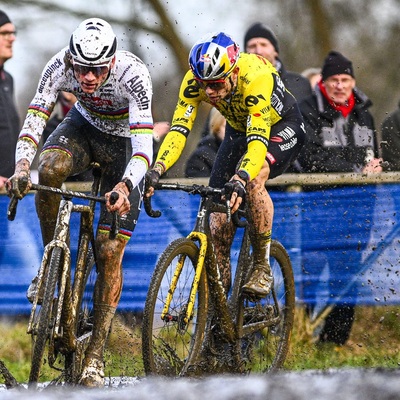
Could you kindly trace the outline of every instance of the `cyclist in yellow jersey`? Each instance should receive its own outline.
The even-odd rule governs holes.
[[[237,211],[245,197],[250,211],[251,223],[250,235],[253,249],[254,265],[250,280],[243,286],[243,291],[252,298],[264,298],[270,291],[273,281],[269,260],[273,214],[273,203],[265,187],[265,182],[283,173],[298,154],[305,142],[305,133],[302,118],[295,99],[286,89],[278,73],[269,61],[259,55],[239,53],[239,46],[226,33],[220,32],[211,34],[197,42],[190,51],[189,60],[190,69],[186,74],[181,84],[178,102],[174,113],[170,130],[161,146],[153,168],[146,175],[147,190],[146,195],[151,196],[154,192],[153,187],[158,181],[161,175],[171,167],[179,158],[185,146],[187,138],[192,128],[200,104],[205,101],[218,109],[227,121],[225,137],[219,149],[209,182],[210,186],[224,188],[232,192],[231,201],[232,212]],[[226,293],[229,291],[231,283],[230,250],[235,231],[233,224],[227,224],[226,216],[222,214],[211,214],[211,226],[218,264]]]

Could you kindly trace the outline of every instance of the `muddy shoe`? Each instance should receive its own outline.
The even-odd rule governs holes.
[[[93,388],[99,388],[104,387],[105,382],[104,375],[104,371],[103,369],[104,363],[100,360],[92,358],[85,362],[80,379],[79,378],[78,384],[86,387]]]
[[[36,297],[38,296],[37,303],[39,305],[41,305],[43,300],[44,290],[44,285],[42,285],[40,289],[41,289],[39,293],[38,292],[38,276],[35,276],[32,280],[32,281],[27,290],[26,296],[30,303],[34,304],[33,303]]]
[[[270,266],[266,263],[265,265],[256,265],[247,283],[243,285],[242,290],[244,294],[254,298],[263,298],[267,296],[270,292],[272,288],[273,282],[273,278]]]

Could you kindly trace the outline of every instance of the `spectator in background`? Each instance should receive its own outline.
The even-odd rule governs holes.
[[[381,130],[382,136],[382,157],[385,162],[384,170],[395,171],[400,171],[400,102],[399,107],[394,111],[386,117],[382,124]]]
[[[299,104],[303,117],[307,134],[307,141],[300,153],[297,160],[301,166],[303,172],[312,173],[335,172],[352,172],[366,174],[382,172],[381,160],[378,156],[378,147],[374,121],[369,109],[372,103],[366,95],[357,88],[352,62],[338,52],[332,50],[327,56],[324,62],[321,73],[321,79],[317,84],[313,94]],[[352,304],[337,304],[327,318],[319,337],[321,342],[331,342],[341,345],[345,344],[350,334],[354,319],[355,309]],[[330,228],[329,234],[333,241],[344,232],[340,231],[339,222]],[[373,207],[373,198],[370,203],[364,207]]]
[[[13,54],[13,44],[16,38],[16,31],[15,27],[4,11],[0,10],[0,190],[3,190],[8,177],[12,175],[14,171],[15,161],[15,150],[20,128],[20,122],[19,117],[15,103],[14,94],[14,86],[13,77],[3,68],[6,61],[12,58]]]
[[[249,27],[249,28],[245,34],[244,41],[244,51],[247,53],[252,53],[260,55],[269,60],[278,71],[287,89],[294,95],[298,102],[299,102],[312,93],[309,81],[298,73],[287,71],[279,57],[279,48],[278,41],[273,31],[269,28],[261,23],[256,23]]]
[[[309,80],[312,90],[314,90],[314,89],[317,84],[321,79],[321,68],[319,68],[312,67],[304,70],[301,74],[303,76],[307,79]]]
[[[197,147],[187,161],[185,173],[185,177],[189,178],[200,177],[210,177],[216,154],[225,135],[226,120],[217,109],[212,108],[210,114],[208,122],[209,128],[209,134],[201,139]]]
[[[364,174],[373,173],[378,173],[382,171],[381,160],[378,155],[378,147],[374,120],[368,108],[373,104],[366,95],[357,88],[352,63],[339,52],[331,51],[326,58],[321,72],[322,78],[317,85],[313,94],[299,104],[304,120],[307,132],[308,142],[303,148],[298,158],[304,172],[359,172]]]

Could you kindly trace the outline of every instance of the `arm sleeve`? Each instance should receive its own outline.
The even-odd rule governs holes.
[[[244,156],[241,164],[239,170],[245,171],[248,175],[250,180],[254,179],[259,173],[265,161],[270,137],[272,121],[271,116],[271,98],[275,82],[274,77],[271,73],[270,76],[264,77],[254,80],[245,93],[249,103],[249,113],[246,134],[248,146],[247,151]],[[262,97],[259,94],[260,88],[264,88]]]
[[[136,62],[136,73],[138,73],[142,82],[143,89],[138,97],[132,93],[128,93],[129,103],[129,121],[132,149],[132,154],[123,176],[129,178],[135,188],[139,184],[148,169],[152,163],[153,153],[153,120],[151,111],[152,97],[152,84],[150,75],[146,66],[141,62]]]
[[[183,80],[180,87],[179,97],[172,120],[170,131],[166,136],[158,152],[155,164],[161,168],[163,173],[174,165],[181,155],[185,147],[188,136],[192,128],[197,115],[198,107],[202,100],[198,87],[195,83],[195,80],[191,71],[188,71]]]
[[[30,104],[19,137],[16,148],[16,162],[26,157],[31,164],[35,157],[42,133],[51,114],[57,99],[60,85],[64,78],[65,74],[65,65],[64,61],[65,49],[63,49],[50,59],[50,60],[43,69],[35,95]]]

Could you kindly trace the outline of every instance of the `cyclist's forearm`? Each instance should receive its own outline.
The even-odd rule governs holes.
[[[15,167],[15,173],[18,173],[24,171],[29,171],[30,169],[30,165],[31,165],[28,159],[24,158],[17,160]]]
[[[30,165],[36,154],[38,146],[38,142],[36,142],[34,138],[30,136],[24,136],[20,135],[20,136],[17,143],[15,156],[16,160],[17,164],[20,160],[26,159]]]
[[[165,138],[158,152],[155,164],[155,168],[162,174],[174,165],[181,155],[186,143],[186,137],[182,134],[176,131],[170,131]]]

